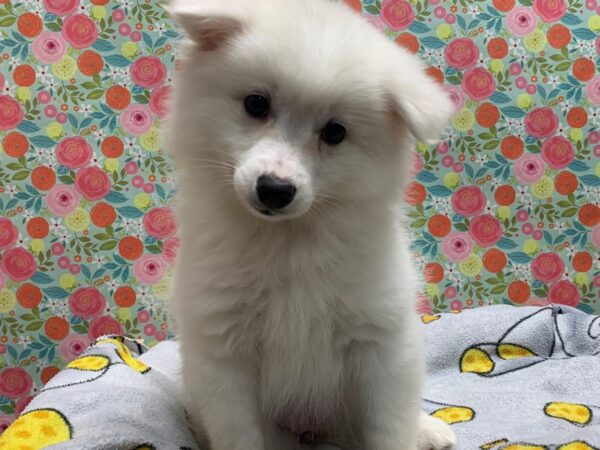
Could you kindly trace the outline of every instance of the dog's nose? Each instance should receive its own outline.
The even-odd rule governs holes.
[[[258,178],[256,190],[259,201],[268,208],[273,210],[282,209],[293,201],[296,193],[296,188],[294,184],[288,180],[271,175],[263,175]]]

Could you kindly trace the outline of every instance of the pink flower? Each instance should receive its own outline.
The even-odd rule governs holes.
[[[145,215],[143,221],[146,232],[151,236],[160,239],[165,239],[174,235],[177,230],[177,226],[174,214],[170,207],[161,207],[159,208],[154,208]]]
[[[75,14],[66,18],[63,23],[62,34],[65,39],[70,43],[73,48],[82,49],[90,46],[95,43],[98,37],[98,31],[95,23],[91,18],[84,14]]]
[[[146,105],[136,104],[131,104],[128,108],[123,111],[120,116],[120,121],[121,125],[125,131],[135,136],[141,135],[148,131],[153,126],[154,118],[152,111]]]
[[[591,234],[591,240],[595,247],[600,250],[600,225],[597,225],[592,229]]]
[[[415,15],[412,5],[407,0],[384,0],[381,9],[381,19],[392,31],[397,31],[405,29],[414,21]]]
[[[364,17],[363,15],[363,20],[367,21],[370,24],[375,28],[381,32],[385,31],[385,26],[380,17],[379,16],[371,15],[365,15]]]
[[[123,330],[119,322],[112,317],[106,315],[95,318],[91,322],[88,331],[88,337],[93,340],[103,336],[110,335],[123,335]]]
[[[525,119],[525,126],[527,133],[534,137],[541,139],[547,138],[553,135],[558,127],[559,121],[553,110],[548,107],[537,107],[528,113]]]
[[[456,38],[444,50],[446,60],[450,66],[460,70],[466,69],[473,66],[477,63],[480,53],[478,48],[471,38]]]
[[[144,333],[149,336],[151,336],[155,335],[156,331],[156,326],[152,324],[147,324],[144,328]]]
[[[19,103],[11,97],[7,95],[0,95],[0,131],[10,130],[16,128],[22,121],[24,114]]]
[[[452,232],[443,239],[441,246],[442,252],[450,261],[455,262],[461,261],[467,258],[471,253],[473,246],[473,242],[467,233],[461,232]]]
[[[88,287],[84,288],[79,288],[69,296],[69,306],[73,314],[84,319],[88,319],[96,317],[102,313],[106,304],[106,300],[100,291],[94,287]]]
[[[15,414],[20,415],[34,398],[33,396],[25,396],[27,397],[23,397],[16,402]]]
[[[540,155],[528,154],[526,153],[514,162],[514,170],[517,180],[525,184],[530,184],[540,179],[544,173],[545,167],[545,163]]]
[[[175,263],[176,259],[179,249],[180,245],[180,241],[177,236],[173,236],[165,241],[163,247],[163,251],[162,255],[167,263],[172,265]]]
[[[139,58],[131,65],[130,70],[131,77],[135,84],[145,88],[155,88],[161,85],[166,78],[167,70],[165,66],[157,56],[145,56]]]
[[[531,263],[531,268],[534,278],[540,281],[548,283],[558,281],[563,273],[565,268],[564,263],[558,254],[550,252],[545,253],[540,253]]]
[[[18,282],[24,281],[31,278],[37,269],[37,265],[32,253],[22,248],[18,247],[16,248],[12,248],[3,252],[0,267],[5,274],[12,280]]]
[[[28,394],[33,386],[33,382],[29,374],[21,367],[15,367],[13,368],[7,368],[0,372],[0,394],[11,399],[17,399]]]
[[[167,115],[169,106],[168,102],[171,92],[171,88],[167,86],[162,86],[155,89],[151,92],[149,104],[150,108],[158,117],[162,119]]]
[[[586,95],[592,104],[596,106],[600,106],[600,75],[597,75],[589,82],[585,90]]]
[[[56,147],[56,153],[57,161],[62,165],[70,169],[77,169],[82,168],[89,164],[92,157],[92,149],[85,139],[81,137],[67,137],[60,142]]]
[[[15,419],[15,416],[6,414],[0,414],[0,435],[6,430]]]
[[[85,199],[92,201],[98,200],[106,196],[109,192],[111,190],[112,184],[110,179],[106,172],[99,168],[94,166],[78,170],[76,174],[75,183],[75,187],[79,193],[81,193]]]
[[[165,274],[166,266],[164,259],[160,255],[145,254],[135,261],[133,268],[134,275],[138,281],[143,285],[153,285],[159,282]]]
[[[449,286],[445,289],[444,293],[447,299],[454,299],[457,295],[458,294],[457,289],[453,286]]]
[[[561,280],[563,281],[558,281],[550,285],[548,292],[548,299],[550,303],[559,304],[575,307],[579,303],[581,296],[579,291],[573,283],[567,280]]]
[[[544,160],[552,169],[557,170],[567,167],[574,159],[574,153],[573,144],[565,138],[561,136],[554,136],[545,140],[542,146],[542,157]]]
[[[567,11],[567,6],[564,0],[533,0],[533,9],[538,16],[545,22],[555,22],[561,19]]]
[[[494,77],[487,69],[480,67],[474,67],[466,71],[463,77],[462,84],[461,84],[464,91],[470,98],[476,101],[484,100],[492,96],[496,88],[496,83]]]
[[[465,186],[457,190],[452,196],[451,200],[454,211],[458,214],[468,217],[476,216],[482,213],[486,204],[486,196],[478,186]]]
[[[7,218],[0,218],[0,250],[5,250],[13,246],[16,242],[18,238],[18,231],[17,227],[13,224],[11,220]]]
[[[69,334],[60,344],[59,349],[59,353],[63,361],[67,363],[79,357],[89,346],[91,342],[87,336],[78,334]]]
[[[517,6],[507,14],[506,19],[508,29],[516,36],[524,36],[530,34],[535,29],[537,22],[537,18],[534,12],[529,8],[522,6]]]
[[[432,308],[432,304],[431,299],[430,299],[425,295],[421,293],[418,293],[417,296],[416,310],[418,314],[431,314],[433,310]]]
[[[137,313],[137,318],[138,322],[143,323],[144,323],[148,322],[151,318],[151,317],[150,313],[146,310],[142,310]]]
[[[65,54],[67,50],[67,44],[59,33],[43,31],[35,38],[32,44],[32,50],[38,60],[44,63],[49,64],[59,61]]]
[[[465,98],[464,93],[460,87],[455,85],[443,85],[443,89],[448,93],[449,97],[454,105],[455,111],[456,112],[460,111],[464,106],[465,102]]]
[[[1,290],[4,286],[6,279],[6,277],[4,273],[0,270],[0,288]],[[1,355],[3,353],[1,352],[0,352]],[[0,349],[2,348],[0,345]]]
[[[49,209],[53,214],[61,216],[66,216],[75,210],[79,204],[81,197],[74,187],[69,185],[55,185],[46,195],[46,203]]]
[[[472,219],[469,226],[469,235],[479,246],[484,248],[489,247],[497,243],[503,235],[503,230],[499,220],[490,214],[485,214],[480,216],[479,216]]]
[[[72,13],[76,11],[79,5],[79,0],[43,0],[44,7],[48,12],[58,16],[65,16]]]

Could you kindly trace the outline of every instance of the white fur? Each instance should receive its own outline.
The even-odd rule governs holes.
[[[411,165],[412,133],[423,140],[434,141],[453,108],[439,86],[424,75],[422,62],[395,45],[339,2],[320,0],[177,0],[169,9],[189,34],[177,80],[165,144],[174,152],[180,190],[176,207],[182,242],[174,283],[173,308],[181,339],[184,365],[183,374],[197,435],[208,437],[212,450],[284,450],[302,448],[280,425],[301,430],[320,430],[323,450],[329,444],[346,449],[383,450],[447,449],[456,441],[448,425],[419,413],[423,363],[414,305],[417,279],[411,265],[406,239],[398,229],[397,204]],[[265,217],[256,210],[255,179],[266,172],[294,181],[298,190],[295,200],[277,216]],[[271,96],[273,115],[262,122],[247,116],[242,103],[246,95],[257,92]],[[347,126],[347,140],[332,148],[320,140],[319,132],[332,117]]]

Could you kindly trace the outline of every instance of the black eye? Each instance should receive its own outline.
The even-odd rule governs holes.
[[[246,97],[244,101],[244,106],[246,111],[251,117],[259,119],[264,118],[268,116],[270,112],[270,102],[268,98],[264,96],[257,94],[251,94]]]
[[[336,145],[341,143],[345,139],[346,135],[346,128],[342,125],[336,122],[331,121],[322,129],[321,134],[321,139],[329,145]]]

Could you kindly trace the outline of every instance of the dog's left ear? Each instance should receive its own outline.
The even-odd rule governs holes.
[[[410,131],[416,138],[425,143],[432,144],[437,143],[440,139],[440,135],[446,126],[450,118],[455,112],[454,106],[448,95],[432,77],[426,74],[422,62],[409,60],[401,67],[397,67],[392,78],[392,111],[402,119]]]
[[[202,51],[213,51],[218,49],[243,29],[243,14],[230,2],[215,0],[174,0],[166,8],[173,18],[185,31],[189,38],[197,44]]]

